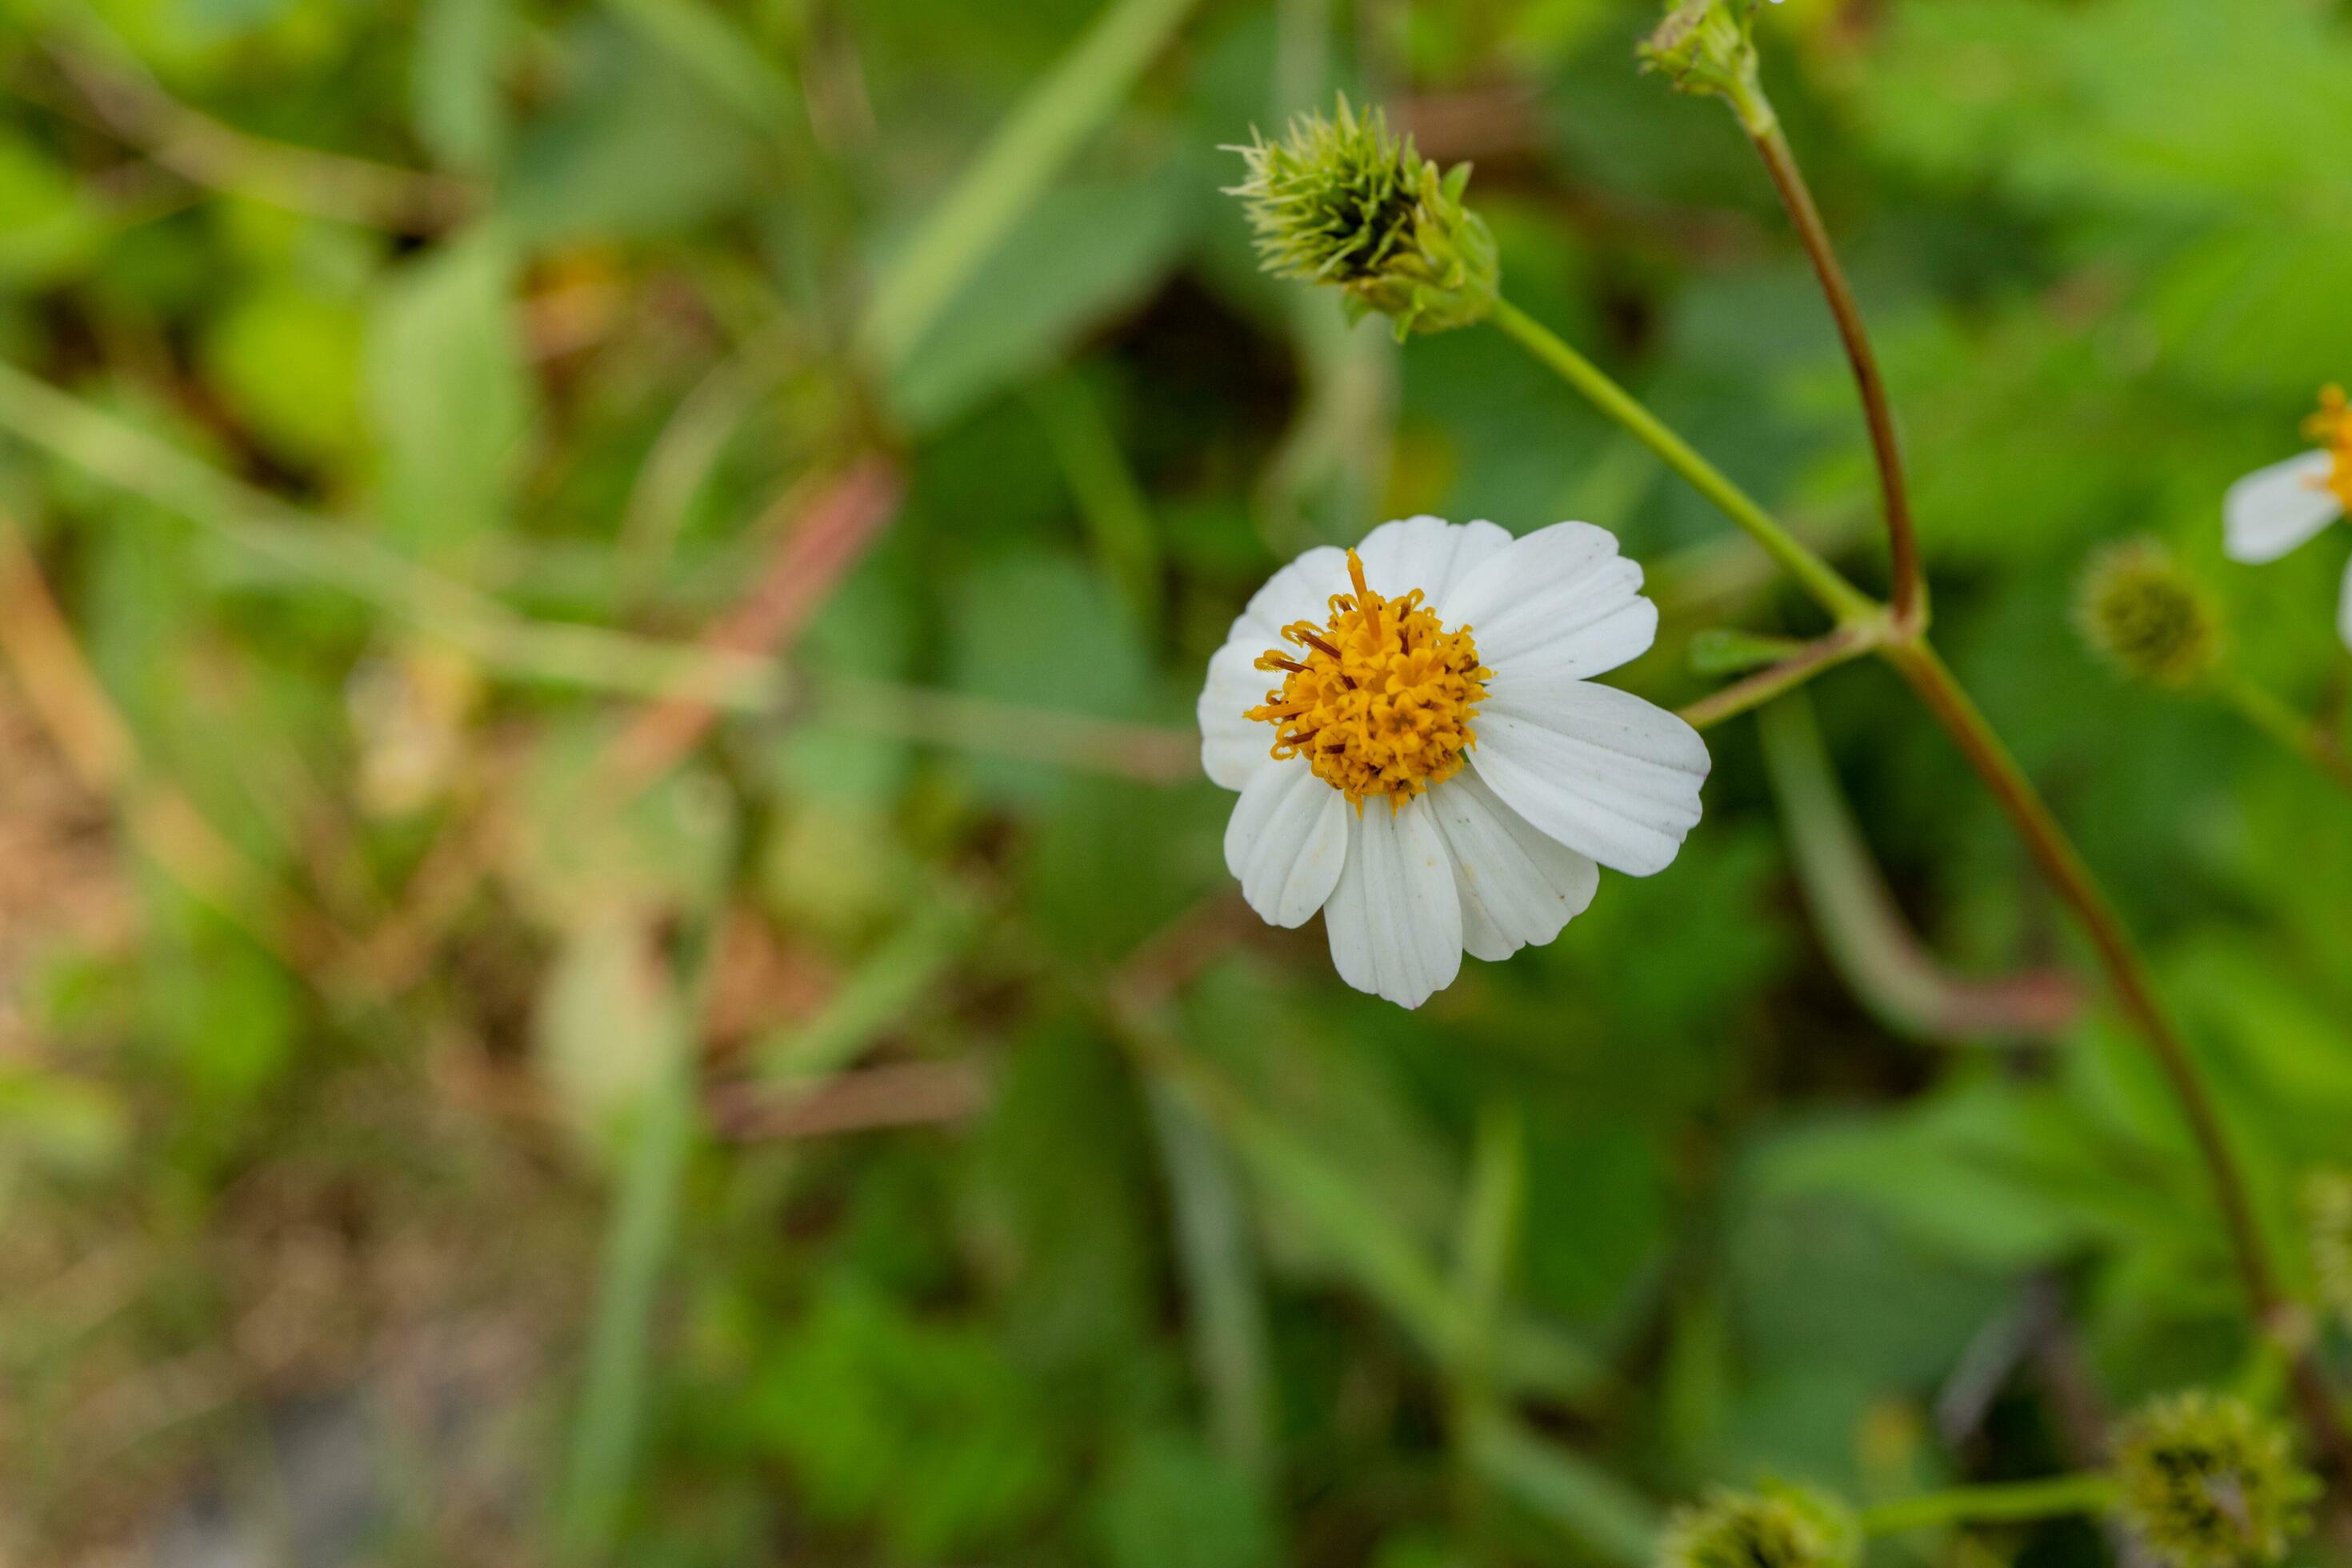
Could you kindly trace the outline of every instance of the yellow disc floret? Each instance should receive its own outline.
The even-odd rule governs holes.
[[[1354,594],[1332,595],[1327,622],[1299,621],[1282,629],[1288,649],[1272,649],[1255,662],[1257,669],[1285,673],[1284,684],[1245,717],[1276,726],[1274,759],[1307,758],[1316,774],[1342,792],[1360,811],[1366,796],[1387,795],[1392,808],[1459,771],[1476,739],[1471,723],[1492,672],[1482,667],[1468,626],[1445,630],[1418,588],[1392,600],[1369,588],[1360,559],[1351,550],[1347,556]]]
[[[2321,389],[2318,410],[2305,421],[2305,435],[2328,451],[2333,458],[2333,468],[2322,482],[2348,510],[2352,510],[2352,406],[2343,387],[2332,384]]]

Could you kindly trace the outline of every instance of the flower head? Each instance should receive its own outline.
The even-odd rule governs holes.
[[[1498,295],[1498,261],[1491,233],[1463,200],[1471,169],[1465,163],[1444,174],[1419,154],[1410,136],[1393,136],[1377,107],[1359,116],[1342,97],[1334,120],[1311,113],[1295,118],[1284,141],[1237,147],[1246,164],[1244,179],[1227,192],[1241,197],[1253,226],[1262,266],[1276,276],[1340,288],[1351,320],[1375,311],[1393,318],[1398,337],[1469,325],[1490,314]]]
[[[1861,1535],[1850,1512],[1833,1500],[1810,1489],[1771,1484],[1757,1494],[1717,1490],[1698,1506],[1682,1509],[1670,1517],[1659,1554],[1660,1568],[1843,1568],[1856,1561]]]
[[[1378,527],[1353,551],[1319,547],[1278,572],[1252,600],[1211,664],[1199,708],[1206,772],[1239,796],[1225,836],[1226,860],[1252,907],[1272,923],[1295,928],[1322,910],[1337,970],[1352,985],[1413,1007],[1456,977],[1463,952],[1491,961],[1551,940],[1595,895],[1599,865],[1644,876],[1668,866],[1700,814],[1699,791],[1710,763],[1700,737],[1675,714],[1590,679],[1643,653],[1655,637],[1656,608],[1639,593],[1643,576],[1604,529],[1565,521],[1517,540],[1495,524],[1419,517]]]
[[[1770,131],[1777,120],[1761,89],[1759,58],[1753,40],[1753,24],[1759,0],[1680,0],[1638,49],[1644,69],[1664,73],[1676,91],[1722,97],[1729,103],[1751,134],[1761,135]]]
[[[2221,632],[2204,593],[2161,546],[2148,541],[2132,541],[2108,547],[2094,557],[2083,578],[2077,600],[2077,626],[2088,645],[2121,673],[2130,678],[2174,688],[2191,686],[2210,672],[2221,652]]]
[[[2314,1172],[2305,1182],[2304,1196],[2311,1264],[2320,1303],[2347,1325],[2352,1328],[2352,1171],[2334,1169]]]
[[[2279,1561],[2307,1525],[2306,1505],[2317,1491],[2317,1482],[2294,1463],[2287,1432],[2241,1400],[2191,1391],[2158,1401],[2137,1415],[2118,1436],[2114,1467],[2123,1519],[2151,1552],[2172,1568],[2232,1568]]]
[[[2352,508],[2352,405],[2342,388],[2331,385],[2320,392],[2318,410],[2305,421],[2304,432],[2318,447],[2256,471],[2231,486],[2224,501],[2225,551],[2232,560],[2256,564],[2279,559],[2317,534]],[[2338,617],[2338,633],[2352,647],[2352,568],[2347,569]]]

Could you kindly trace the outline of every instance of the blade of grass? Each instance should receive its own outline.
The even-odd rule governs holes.
[[[858,332],[864,357],[886,375],[900,364],[937,321],[979,262],[994,247],[1087,137],[1108,118],[1140,73],[1190,13],[1197,0],[1112,0],[1077,42],[1013,109],[968,170],[896,254],[877,283]]]
[[[1242,1203],[1223,1150],[1197,1110],[1163,1082],[1153,1081],[1147,1093],[1173,1213],[1178,1266],[1182,1279],[1192,1360],[1208,1397],[1209,1425],[1219,1451],[1244,1473],[1266,1481],[1273,1447],[1269,1338],[1260,1280]]]
[[[1348,1174],[1263,1112],[1202,1063],[1171,1043],[1162,1030],[1152,1044],[1153,1026],[1129,1018],[1125,1023],[1150,1064],[1183,1088],[1223,1134],[1265,1189],[1278,1197],[1318,1237],[1339,1268],[1396,1318],[1433,1360],[1450,1370],[1461,1364],[1470,1325],[1457,1291],[1417,1243]],[[1570,1403],[1590,1396],[1609,1376],[1598,1361],[1562,1335],[1527,1317],[1506,1315],[1493,1330],[1494,1380],[1499,1390],[1542,1394]]]
[[[753,1055],[761,1076],[776,1082],[813,1085],[853,1064],[882,1032],[904,1017],[982,929],[979,910],[961,899],[944,898],[927,905],[862,963],[813,1018],[797,1027],[778,1031],[754,1047]]]
[[[698,1131],[697,1047],[718,945],[715,917],[698,930],[688,963],[692,976],[675,999],[676,1039],[663,1075],[647,1096],[630,1134],[606,1233],[583,1387],[553,1526],[556,1562],[582,1568],[610,1562],[632,1486],[648,1391],[650,1341],[661,1283],[674,1247],[686,1169]]]
[[[406,169],[251,135],[184,105],[166,93],[132,50],[86,11],[78,32],[106,63],[51,43],[48,49],[60,72],[109,132],[146,154],[154,163],[193,184],[298,213],[393,230],[436,230],[451,226],[481,204],[478,189],[451,176]]]
[[[1538,1436],[1513,1417],[1491,1410],[1473,1426],[1466,1438],[1470,1464],[1489,1484],[1531,1513],[1552,1523],[1597,1558],[1635,1568],[1651,1562],[1660,1521],[1655,1506],[1623,1483],[1578,1456]]]
[[[762,130],[782,137],[792,132],[800,95],[791,75],[768,61],[757,45],[723,15],[698,0],[604,0],[607,7],[709,90],[717,100]]]
[[[1809,697],[1793,690],[1760,710],[1759,731],[1768,773],[1784,820],[1793,870],[1832,963],[1866,1008],[1887,1027],[1910,1037],[1938,1041],[2016,1041],[2046,1038],[2064,1027],[2080,1008],[2079,991],[2063,974],[2038,972],[1979,982],[1948,974],[1911,931],[1896,905],[1837,785]]]
[[[1456,1251],[1455,1287],[1464,1328],[1461,1352],[1455,1368],[1458,1397],[1467,1405],[1482,1405],[1489,1397],[1496,1338],[1501,1323],[1510,1268],[1517,1247],[1524,1205],[1525,1131],[1523,1118],[1511,1107],[1496,1104],[1483,1109],[1477,1125],[1470,1181],[1465,1196]]]
[[[1093,552],[1134,614],[1138,626],[1150,636],[1160,624],[1161,558],[1158,532],[1145,495],[1098,405],[1076,374],[1066,373],[1036,382],[1029,390],[1030,405],[1044,428],[1087,530]]]

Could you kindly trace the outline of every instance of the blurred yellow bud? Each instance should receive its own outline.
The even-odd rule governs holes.
[[[2286,1431],[2240,1399],[2191,1391],[2159,1400],[2145,1407],[2118,1435],[2114,1468],[2121,1518],[2152,1554],[2172,1568],[2241,1568],[2280,1561],[2308,1525],[2307,1505],[2318,1492],[2318,1482],[2296,1465]]]
[[[2078,593],[2076,616],[2079,631],[2091,649],[2126,677],[2166,687],[2183,688],[2194,685],[2211,672],[2221,655],[2221,638],[2218,622],[2200,585],[2181,568],[2162,547],[2149,541],[2132,541],[2108,547],[2094,557],[2085,571]]]
[[[1753,1494],[1717,1490],[1696,1506],[1678,1510],[1669,1520],[1660,1550],[1659,1568],[1847,1568],[1858,1559],[1861,1534],[1851,1511],[1835,1500],[1809,1488],[1773,1484]]]

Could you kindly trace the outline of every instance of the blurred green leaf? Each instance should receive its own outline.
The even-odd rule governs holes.
[[[1045,368],[1102,319],[1138,301],[1171,268],[1187,236],[1195,204],[1190,194],[1160,183],[1100,182],[1063,186],[1046,194],[972,271],[970,280],[890,380],[891,401],[907,426],[919,431],[942,426],[1007,384]]]
[[[525,369],[512,301],[517,263],[509,242],[495,229],[484,229],[395,275],[375,309],[367,348],[371,412],[384,451],[383,518],[393,537],[423,560],[463,560],[468,548],[502,524],[509,481],[534,415],[535,385]]]
[[[494,166],[504,148],[508,130],[500,78],[503,52],[512,23],[512,0],[423,0],[419,9],[411,68],[411,109],[418,137],[443,164],[463,170],[482,170]]]

